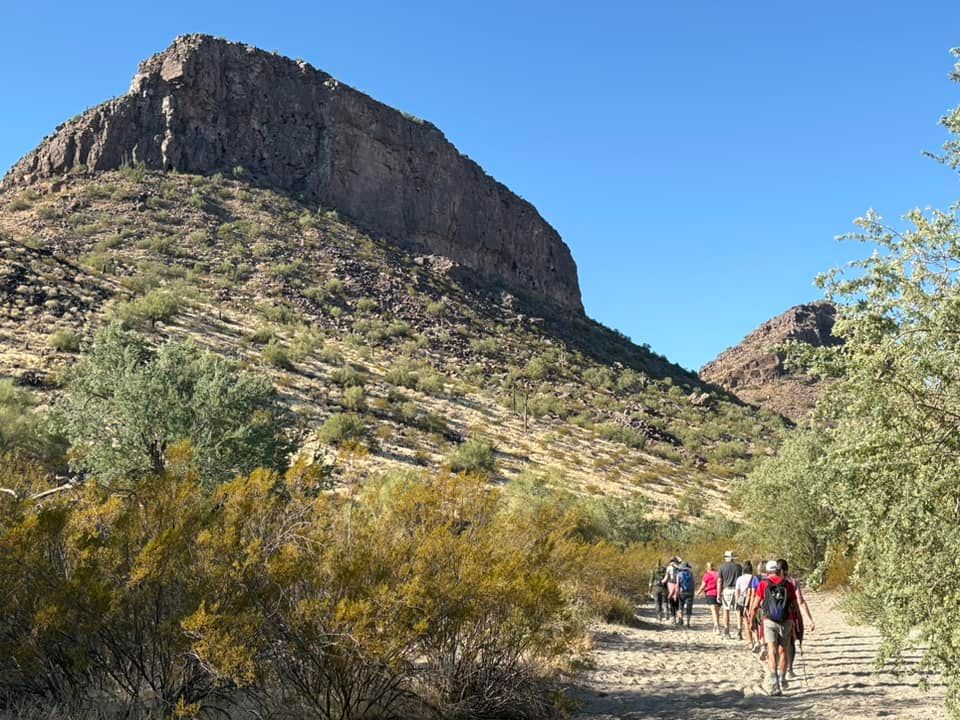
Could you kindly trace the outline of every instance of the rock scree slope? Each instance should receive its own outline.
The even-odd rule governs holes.
[[[410,249],[443,255],[510,289],[534,293],[578,314],[583,311],[575,264],[567,245],[532,205],[486,174],[476,163],[459,153],[434,125],[392,109],[309,65],[245,45],[203,35],[179,36],[168,49],[142,63],[127,94],[99,105],[68,122],[13,167],[3,180],[3,187],[22,185],[77,169],[103,171],[143,162],[148,168],[197,174],[241,170],[257,181],[338,211],[372,234],[382,236]]]
[[[701,378],[734,394],[747,402],[781,414],[795,421],[802,419],[813,407],[822,390],[822,384],[808,376],[790,372],[784,365],[785,356],[778,348],[788,342],[797,342],[817,347],[835,345],[841,342],[832,332],[836,317],[836,307],[828,302],[819,302],[796,306],[763,324],[751,333],[739,344],[725,351],[699,371]]]

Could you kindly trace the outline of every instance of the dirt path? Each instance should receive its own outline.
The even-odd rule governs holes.
[[[603,625],[596,628],[595,669],[589,670],[571,694],[583,704],[575,720],[678,718],[685,720],[723,720],[745,718],[810,718],[896,718],[926,720],[946,718],[942,687],[926,692],[919,689],[917,676],[873,671],[872,663],[880,640],[874,628],[849,625],[835,606],[835,596],[807,593],[817,627],[804,643],[806,683],[799,658],[795,668],[799,677],[781,697],[769,697],[765,691],[766,670],[743,643],[722,639],[709,632],[711,623],[707,609],[702,604],[694,608],[693,627],[688,630],[657,624],[648,606],[642,611],[643,627],[633,628]]]

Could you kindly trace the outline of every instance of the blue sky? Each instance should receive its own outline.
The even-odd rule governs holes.
[[[950,47],[960,44],[960,2],[602,2],[315,2],[165,2],[152,4],[123,2],[9,3],[0,33],[0,167],[8,167],[65,119],[127,89],[138,61],[164,48],[180,32],[207,32],[301,58],[387,103],[432,121],[466,154],[537,207],[568,242],[577,261],[587,313],[689,368],[696,369],[765,319],[817,296],[812,277],[863,252],[863,248],[834,241],[869,207],[894,220],[913,207],[945,206],[958,198],[957,175],[921,156],[921,150],[937,150],[946,136],[936,121],[948,107],[960,103],[960,87],[949,82]]]

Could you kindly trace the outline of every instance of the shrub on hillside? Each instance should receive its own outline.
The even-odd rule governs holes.
[[[65,449],[62,439],[49,429],[44,418],[36,409],[37,401],[27,390],[17,387],[11,379],[0,379],[0,457],[24,459],[47,466],[61,463]]]
[[[140,328],[146,325],[153,330],[157,322],[168,323],[179,314],[181,307],[180,300],[169,290],[154,289],[142,296],[120,304],[116,310],[116,316],[125,329]]]
[[[58,351],[62,352],[77,353],[80,349],[80,340],[78,335],[72,330],[62,328],[52,332],[48,338],[48,346]]]
[[[335,413],[328,417],[318,431],[317,436],[319,441],[326,444],[337,446],[361,442],[367,438],[368,431],[363,421],[358,415],[351,413]]]
[[[271,339],[263,348],[261,352],[261,357],[264,363],[275,368],[288,370],[293,368],[292,362],[282,344],[275,339]]]
[[[91,350],[66,375],[66,392],[54,406],[51,415],[55,428],[72,443],[71,464],[77,471],[88,472],[107,484],[121,483],[148,473],[161,474],[167,466],[167,451],[178,442],[189,439],[194,446],[196,464],[205,479],[216,483],[259,466],[283,468],[293,443],[291,418],[267,379],[241,370],[190,343],[168,342],[155,350],[138,336],[113,323],[97,333]]]
[[[468,439],[456,447],[447,457],[447,463],[453,472],[484,474],[488,475],[493,474],[495,467],[495,451],[491,442],[484,438],[474,437]]]

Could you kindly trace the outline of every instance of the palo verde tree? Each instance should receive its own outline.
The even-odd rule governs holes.
[[[66,395],[51,409],[52,426],[71,442],[70,461],[75,470],[89,473],[101,482],[112,483],[147,474],[160,475],[166,468],[168,447],[188,440],[194,452],[194,462],[205,484],[212,485],[259,467],[283,469],[293,448],[291,417],[268,380],[260,375],[239,370],[232,364],[188,342],[169,342],[155,349],[137,335],[113,323],[97,333],[91,353],[81,359],[68,375]]]
[[[896,658],[902,649],[917,642],[925,647],[923,664],[947,682],[952,712],[960,718],[960,567],[957,563],[960,550],[960,203],[945,211],[911,211],[902,227],[890,226],[872,212],[857,221],[860,231],[850,237],[873,248],[870,257],[818,279],[828,297],[838,304],[837,334],[845,341],[841,347],[799,350],[795,358],[818,375],[835,378],[808,431],[789,440],[781,454],[754,475],[752,515],[765,515],[763,496],[778,506],[784,498],[763,489],[786,488],[788,498],[807,507],[791,516],[806,517],[821,537],[805,549],[802,537],[793,538],[800,553],[823,556],[827,547],[843,541],[858,561],[852,580],[855,604],[884,633],[884,659]],[[960,168],[960,140],[946,143],[943,163]],[[959,107],[943,118],[943,124],[960,139],[960,112]],[[960,63],[952,79],[960,82]],[[807,486],[809,491],[789,490]]]

